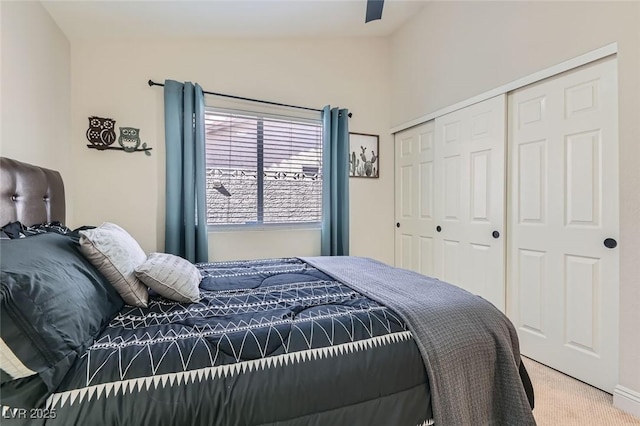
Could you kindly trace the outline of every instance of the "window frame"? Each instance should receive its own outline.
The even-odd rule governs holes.
[[[291,114],[283,114],[247,109],[223,107],[212,105],[205,105],[205,113],[236,114],[250,116],[256,119],[259,127],[256,131],[257,181],[257,223],[233,224],[211,224],[207,222],[208,233],[241,231],[250,232],[254,231],[295,230],[320,230],[322,226],[322,213],[317,221],[272,223],[264,223],[264,174],[259,172],[264,170],[264,142],[263,123],[265,118],[287,120],[295,122],[318,124],[322,133],[322,119],[319,112],[317,118],[311,117],[309,113],[303,113],[299,115]],[[323,137],[321,132],[320,139],[320,170],[322,170],[323,152]],[[320,202],[320,208],[322,212],[323,196],[321,191]],[[205,148],[207,144],[206,131],[205,133]],[[321,180],[325,178],[322,174]],[[205,165],[205,170],[209,169]]]

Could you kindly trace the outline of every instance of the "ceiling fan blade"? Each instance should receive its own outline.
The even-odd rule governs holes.
[[[367,0],[367,4],[366,15],[365,23],[375,20],[381,19],[384,4],[384,0]]]

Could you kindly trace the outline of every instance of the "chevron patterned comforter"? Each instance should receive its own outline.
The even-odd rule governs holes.
[[[47,410],[53,410],[56,417],[41,421],[46,424],[113,425],[414,425],[431,424],[430,396],[428,382],[420,353],[404,321],[392,310],[366,297],[298,259],[267,260],[204,264],[198,265],[203,277],[200,303],[182,304],[152,296],[149,308],[124,307],[72,368],[57,391],[47,400]]]

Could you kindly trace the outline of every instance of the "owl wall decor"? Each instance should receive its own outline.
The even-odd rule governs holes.
[[[86,133],[87,138],[94,147],[98,149],[106,149],[107,147],[115,142],[116,136],[114,128],[115,126],[115,120],[108,118],[104,118],[95,116],[91,116],[89,119],[89,127]]]
[[[122,150],[128,153],[135,152],[144,152],[147,156],[151,155],[150,151],[152,148],[147,147],[147,143],[142,143],[140,139],[140,129],[132,127],[119,127],[120,134],[118,138],[119,147],[111,146],[116,140],[115,126],[116,120],[109,118],[105,118],[94,116],[89,116],[89,127],[86,132],[86,137],[90,143],[86,147],[101,150]]]
[[[140,146],[141,142],[139,135],[140,129],[129,127],[119,127],[120,135],[118,139],[119,145],[127,152],[132,152],[136,150]]]

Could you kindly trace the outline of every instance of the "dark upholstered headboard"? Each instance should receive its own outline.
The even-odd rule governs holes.
[[[64,187],[61,175],[56,171],[50,170],[7,158],[0,157],[0,227],[17,220],[28,226],[35,224],[56,221],[65,222],[65,198]]]

